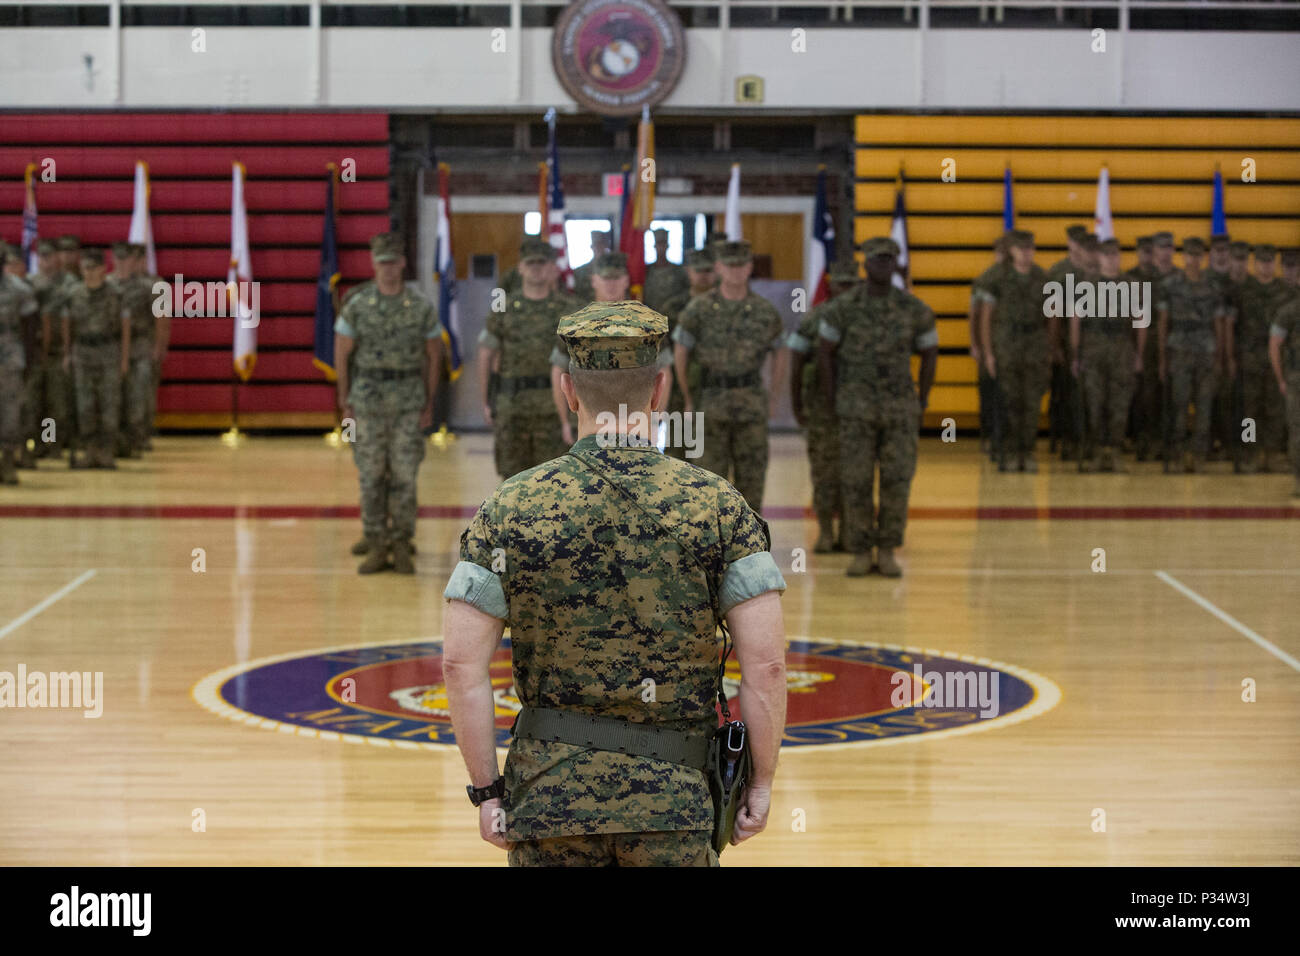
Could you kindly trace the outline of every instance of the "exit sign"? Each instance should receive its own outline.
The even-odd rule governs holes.
[[[622,173],[607,173],[603,175],[603,194],[607,197],[621,197],[623,193]]]

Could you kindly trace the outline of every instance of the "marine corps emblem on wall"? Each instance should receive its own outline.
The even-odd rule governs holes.
[[[577,0],[563,11],[554,29],[552,44],[553,66],[563,87],[584,108],[601,115],[624,116],[639,114],[644,106],[655,106],[671,93],[682,72],[685,56],[685,35],[677,14],[660,0]]]

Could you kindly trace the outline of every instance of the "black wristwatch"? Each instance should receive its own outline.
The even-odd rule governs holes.
[[[505,779],[502,775],[488,787],[476,788],[471,785],[466,787],[471,803],[476,807],[480,806],[484,801],[498,797],[504,801],[508,794],[505,788]]]

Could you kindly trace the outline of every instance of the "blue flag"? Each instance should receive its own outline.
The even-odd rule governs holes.
[[[334,330],[335,318],[334,289],[340,277],[336,236],[335,209],[335,184],[336,166],[329,164],[320,266],[318,275],[314,330],[314,353],[313,364],[323,371],[327,380],[336,381],[336,372],[334,366]]]
[[[1226,216],[1224,205],[1223,182],[1221,173],[1217,168],[1214,174],[1211,235],[1221,235],[1227,233]]]
[[[462,361],[459,346],[460,329],[450,217],[449,164],[439,162],[438,236],[436,246],[435,265],[438,277],[439,293],[438,314],[444,329],[443,342],[447,349],[445,362],[450,382],[454,382],[460,377]]]
[[[1011,171],[1008,164],[1004,173],[1004,200],[1003,219],[1004,231],[1013,230],[1015,217],[1013,200],[1012,179]]]

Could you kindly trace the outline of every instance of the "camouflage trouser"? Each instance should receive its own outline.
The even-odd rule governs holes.
[[[513,867],[533,866],[718,867],[720,858],[711,846],[712,832],[707,830],[694,831],[671,831],[584,835],[512,842],[508,852],[508,864]]]
[[[841,514],[842,491],[840,482],[839,453],[839,422],[832,416],[813,413],[809,415],[806,432],[813,493],[813,508],[820,524],[829,521],[836,514]]]
[[[1285,402],[1278,389],[1271,365],[1252,361],[1248,363],[1244,362],[1239,365],[1242,393],[1242,416],[1254,420],[1256,429],[1255,443],[1244,443],[1243,459],[1247,462],[1255,462],[1260,451],[1270,454],[1282,452],[1285,448]],[[1241,441],[1242,423],[1236,422],[1233,437],[1234,443]]]
[[[699,466],[730,481],[755,512],[761,513],[768,459],[768,426],[766,420],[735,420],[722,417],[706,408],[703,412],[704,431],[702,453],[696,461]]]
[[[997,377],[1004,412],[1003,419],[1002,453],[1004,457],[1033,455],[1038,429],[1042,397],[1049,387],[1051,371],[1045,360],[1012,354],[1005,359],[1000,355],[995,356]]]
[[[1143,370],[1137,382],[1133,408],[1133,426],[1135,450],[1144,458],[1154,454],[1163,440],[1163,391],[1159,376],[1157,352],[1151,340],[1155,338],[1153,327],[1148,332],[1148,345],[1144,354]]]
[[[21,423],[22,440],[31,440],[39,444],[40,440],[40,425],[42,405],[43,373],[43,362],[31,362],[24,371]]]
[[[994,391],[996,387],[995,380],[989,376],[985,364],[980,360],[978,371],[978,379],[977,394],[980,440],[992,443],[994,438],[996,407],[997,398]]]
[[[1116,447],[1122,444],[1126,430],[1130,405],[1136,384],[1133,348],[1121,346],[1086,351],[1080,376],[1087,415],[1087,426],[1084,454],[1090,457],[1096,455],[1099,446]]]
[[[111,456],[116,440],[120,411],[121,379],[119,345],[89,349],[79,348],[74,352],[73,365],[76,388],[77,430],[79,445],[86,450],[98,449]]]
[[[495,456],[499,475],[506,478],[562,455],[568,450],[562,439],[559,421],[555,411],[544,413],[525,414],[509,413],[497,416],[495,423]]]
[[[23,370],[22,365],[10,364],[0,364],[0,453],[9,454],[20,445],[23,437],[21,412],[24,391]]]
[[[127,448],[141,448],[148,436],[151,423],[148,418],[149,394],[153,385],[153,361],[150,355],[130,359],[127,375],[123,382],[123,399],[122,430]]]
[[[364,407],[355,407],[356,431],[353,453],[359,474],[363,531],[366,538],[390,543],[410,540],[414,537],[417,514],[417,473],[426,451],[419,425],[421,408],[395,395],[388,400],[380,393],[369,396]]]
[[[1300,481],[1300,371],[1291,371],[1286,374],[1287,393],[1286,398],[1286,414],[1288,426],[1289,453],[1293,471],[1298,481]]]
[[[839,418],[840,465],[843,509],[841,530],[847,551],[860,554],[872,547],[894,548],[902,545],[906,523],[911,481],[915,471],[919,428],[919,407],[911,405],[873,418]],[[873,488],[877,466],[880,474],[880,499],[878,515],[873,502]]]
[[[44,416],[53,420],[55,426],[54,439],[50,446],[54,449],[62,448],[74,435],[75,424],[72,417],[76,402],[73,386],[73,377],[63,368],[61,355],[46,358],[43,369],[41,388],[43,390],[42,401]]]
[[[157,395],[160,384],[161,368],[161,363],[155,360],[152,364],[151,385],[148,392],[145,417],[146,437],[153,433],[157,410]]]
[[[1214,354],[1198,351],[1170,351],[1168,359],[1168,371],[1173,412],[1172,446],[1169,459],[1176,461],[1184,453],[1188,422],[1188,403],[1195,405],[1195,416],[1192,431],[1192,453],[1201,460],[1207,456],[1210,446],[1212,415],[1217,383]]]

